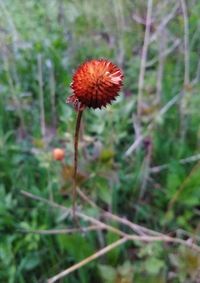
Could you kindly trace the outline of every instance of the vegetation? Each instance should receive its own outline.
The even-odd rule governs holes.
[[[82,0],[0,0],[0,174],[0,282],[17,283],[41,283],[98,251],[122,238],[123,243],[102,256],[62,278],[59,282],[80,283],[96,282],[115,283],[147,282],[196,283],[200,282],[200,254],[198,250],[200,239],[200,127],[200,94],[200,1],[168,0],[164,1],[114,0],[106,1]],[[103,110],[84,110],[79,147],[79,160],[77,213],[81,229],[75,225],[70,213],[72,205],[73,142],[76,114],[72,107],[66,104],[66,99],[71,93],[70,84],[74,71],[81,62],[93,58],[107,58],[122,68],[125,78],[123,90],[115,103]],[[53,159],[52,152],[56,148],[65,149],[65,157],[63,161]],[[127,225],[126,219],[140,227]],[[176,243],[164,237],[179,239]],[[126,239],[127,234],[137,238]],[[141,240],[145,235],[149,239]]]

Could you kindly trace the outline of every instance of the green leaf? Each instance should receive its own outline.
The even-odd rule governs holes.
[[[115,281],[116,275],[116,271],[113,267],[106,265],[98,265],[98,270],[99,268],[100,275],[103,280],[103,282],[108,283],[113,283]]]
[[[148,273],[153,274],[155,275],[159,273],[164,266],[165,266],[164,261],[154,257],[150,257],[152,258],[147,259],[144,264],[144,268]]]
[[[40,259],[39,254],[33,253],[31,254],[30,252],[30,254],[23,258],[21,262],[19,267],[19,271],[22,270],[32,270],[37,267],[40,263]]]

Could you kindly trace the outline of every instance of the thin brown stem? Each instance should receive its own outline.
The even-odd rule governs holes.
[[[78,148],[79,134],[81,122],[82,115],[83,111],[81,110],[79,110],[76,122],[76,126],[74,140],[74,164],[73,181],[73,209],[72,213],[73,215],[73,219],[77,218],[76,217],[76,205],[77,189],[77,176],[78,158]]]

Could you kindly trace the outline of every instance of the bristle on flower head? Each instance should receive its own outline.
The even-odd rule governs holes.
[[[76,110],[82,110],[86,107],[90,107],[95,109],[105,106],[115,99],[122,86],[123,76],[122,71],[114,64],[108,60],[102,59],[93,59],[95,60],[88,61],[79,66],[74,75],[71,85],[74,94],[67,99],[67,103],[72,103]]]

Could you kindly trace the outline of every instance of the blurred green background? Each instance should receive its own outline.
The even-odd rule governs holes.
[[[107,58],[123,68],[125,78],[123,90],[115,103],[103,110],[86,110],[81,130],[79,162],[79,178],[81,190],[96,203],[103,208],[148,228],[185,239],[193,239],[197,244],[200,238],[200,155],[200,94],[200,1],[154,0],[152,11],[144,81],[142,88],[138,90],[138,82],[141,69],[141,61],[146,24],[147,1],[143,0],[8,0],[0,0],[0,283],[40,283],[88,256],[118,238],[110,232],[94,231],[85,233],[79,232],[69,235],[44,235],[37,233],[25,233],[25,231],[56,229],[73,227],[73,223],[69,215],[42,202],[31,200],[20,193],[23,190],[71,208],[71,188],[73,153],[73,141],[76,113],[65,101],[71,93],[70,86],[73,73],[79,64],[87,59],[96,58]],[[179,283],[200,283],[200,256],[185,247],[157,243],[149,244],[129,242],[58,282],[81,283],[96,282],[109,283],[159,283],[164,282]],[[78,199],[78,209],[89,215],[99,217],[98,211]],[[63,163],[53,160],[52,151],[56,146],[65,149],[65,159]],[[126,154],[131,145],[143,133],[145,137],[136,150]],[[138,92],[142,92],[142,102],[137,116]],[[88,222],[80,221],[81,226],[88,226]],[[166,163],[166,167],[156,167]],[[110,223],[121,229],[116,223]]]

